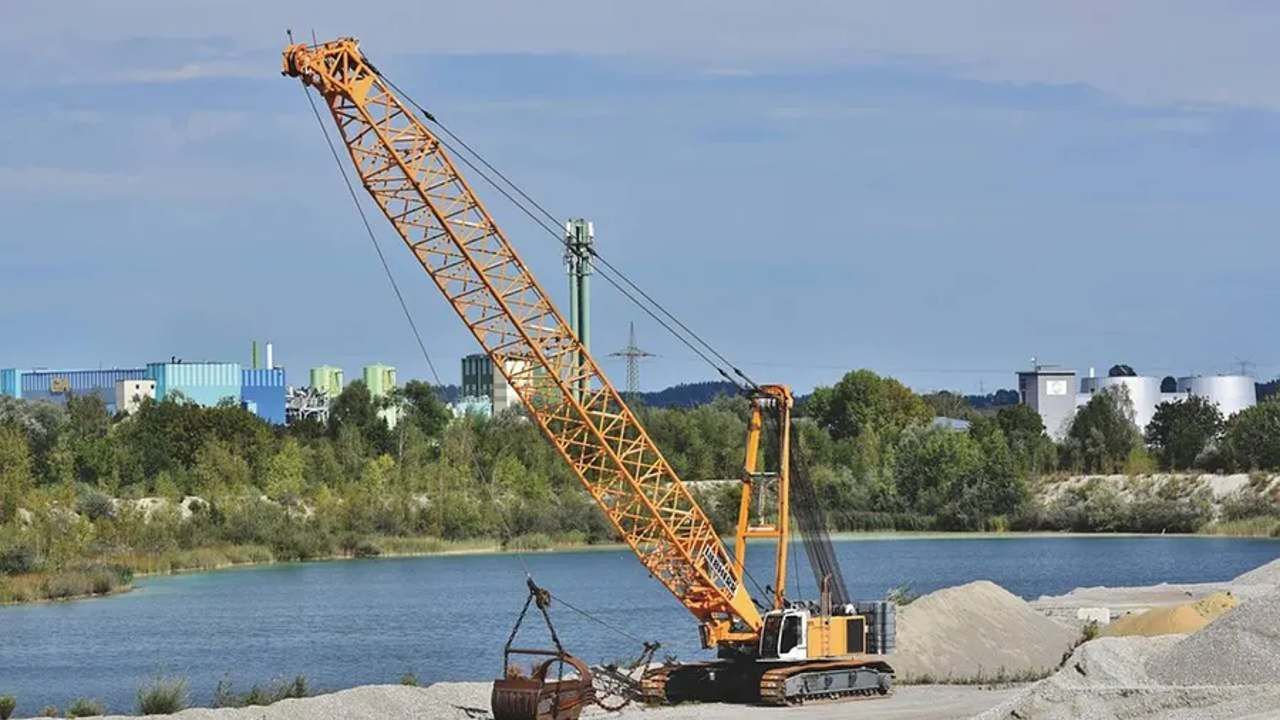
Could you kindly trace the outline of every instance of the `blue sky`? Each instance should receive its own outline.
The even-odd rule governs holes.
[[[1273,197],[1280,173],[1280,85],[1274,81],[1280,8],[1269,3],[800,2],[608,3],[386,2],[362,15],[345,3],[181,2],[124,0],[78,8],[19,0],[0,7],[13,40],[0,54],[10,71],[0,135],[1,366],[89,367],[138,364],[169,357],[247,360],[250,339],[271,340],[295,383],[315,364],[394,363],[406,378],[427,373],[296,81],[277,75],[284,33],[358,36],[382,70],[558,215],[592,218],[602,252],[758,380],[787,382],[804,391],[859,366],[898,376],[919,389],[1008,387],[1031,356],[1084,369],[1124,362],[1152,375],[1226,371],[1245,358],[1266,378],[1280,373],[1272,331],[1280,261],[1271,246],[1280,212]],[[653,358],[641,370],[645,388],[712,377],[706,366],[597,281],[592,343],[598,356],[624,345],[629,320]],[[472,340],[381,219],[374,225],[445,382],[458,382],[458,357],[475,349]],[[545,286],[563,302],[565,281],[556,244],[484,189],[480,191]],[[617,382],[626,377],[621,362],[601,358]]]

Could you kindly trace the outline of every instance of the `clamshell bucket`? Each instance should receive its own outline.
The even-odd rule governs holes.
[[[577,720],[584,706],[595,702],[591,673],[586,664],[576,657],[563,652],[542,650],[507,649],[504,678],[495,680],[491,696],[491,708],[495,720]],[[513,673],[509,655],[546,655],[548,659],[537,664],[528,677]]]

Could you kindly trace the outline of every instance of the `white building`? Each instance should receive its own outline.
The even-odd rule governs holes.
[[[148,379],[118,380],[115,385],[115,403],[116,411],[132,415],[137,411],[144,399],[154,400],[156,396],[156,381]]]
[[[1020,400],[1040,413],[1048,435],[1057,442],[1065,437],[1077,409],[1086,405],[1095,394],[1113,388],[1122,388],[1130,400],[1134,424],[1143,432],[1153,418],[1159,403],[1180,401],[1190,396],[1202,397],[1217,405],[1225,418],[1257,404],[1255,378],[1242,375],[1190,376],[1176,380],[1177,392],[1162,392],[1162,379],[1151,376],[1129,375],[1096,376],[1093,370],[1077,384],[1074,370],[1038,365],[1032,370],[1018,373]]]

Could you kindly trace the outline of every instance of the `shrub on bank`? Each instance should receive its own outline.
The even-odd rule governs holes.
[[[4,695],[0,697],[0,720],[9,720],[12,716],[16,707],[16,698],[11,695]]]
[[[161,714],[165,715],[179,712],[187,707],[189,697],[187,680],[180,678],[174,678],[156,677],[147,685],[138,690],[137,699],[137,708],[140,714],[147,715]]]
[[[67,710],[67,717],[72,718],[91,717],[104,715],[106,711],[104,706],[100,701],[84,698],[79,698],[70,705]]]
[[[895,531],[928,531],[935,528],[936,519],[932,516],[912,513],[878,512],[867,511],[833,510],[828,513],[830,522],[834,530],[842,532]]]
[[[225,678],[219,682],[215,690],[214,699],[214,707],[236,707],[265,706],[287,699],[305,698],[313,693],[305,676],[299,675],[290,680],[276,680],[264,685],[253,685],[250,690],[244,693],[235,692],[230,680]]]

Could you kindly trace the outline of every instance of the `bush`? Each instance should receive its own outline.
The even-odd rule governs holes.
[[[41,709],[39,716],[44,717],[55,718],[60,716],[58,708],[52,705],[48,705]]]
[[[138,690],[137,699],[137,705],[139,713],[144,715],[171,714],[181,711],[187,707],[189,697],[187,680],[180,678],[172,678],[156,677],[147,685]]]
[[[312,693],[305,676],[299,675],[290,680],[277,680],[262,686],[256,684],[246,693],[236,693],[230,680],[225,678],[219,682],[215,690],[214,701],[215,707],[237,707],[266,706],[282,700],[308,697]]]
[[[39,570],[43,563],[35,549],[20,541],[0,545],[0,574],[22,574],[35,572]]]
[[[1221,519],[1228,521],[1242,520],[1250,518],[1275,517],[1280,514],[1280,508],[1273,502],[1251,488],[1242,488],[1224,498],[1221,504]]]
[[[421,684],[420,683],[418,676],[411,671],[405,673],[399,678],[399,685],[417,687]]]
[[[552,549],[554,546],[552,539],[545,534],[541,533],[527,533],[509,539],[504,544],[504,549],[515,551],[535,551]]]
[[[115,513],[115,506],[110,497],[101,491],[91,490],[81,496],[77,502],[77,511],[92,521],[113,518]]]
[[[74,718],[100,716],[105,714],[105,708],[100,701],[83,698],[79,698],[70,705],[67,710],[67,718]]]
[[[9,720],[11,717],[16,707],[16,698],[11,695],[0,696],[0,720]]]
[[[894,603],[900,607],[905,606],[910,604],[920,597],[920,593],[914,591],[909,584],[904,583],[890,589],[886,594],[886,600]]]
[[[126,586],[132,581],[132,572],[126,568],[106,565],[93,565],[83,568],[70,570],[52,575],[46,578],[43,585],[43,596],[48,599],[66,599],[94,595],[108,594]]]

